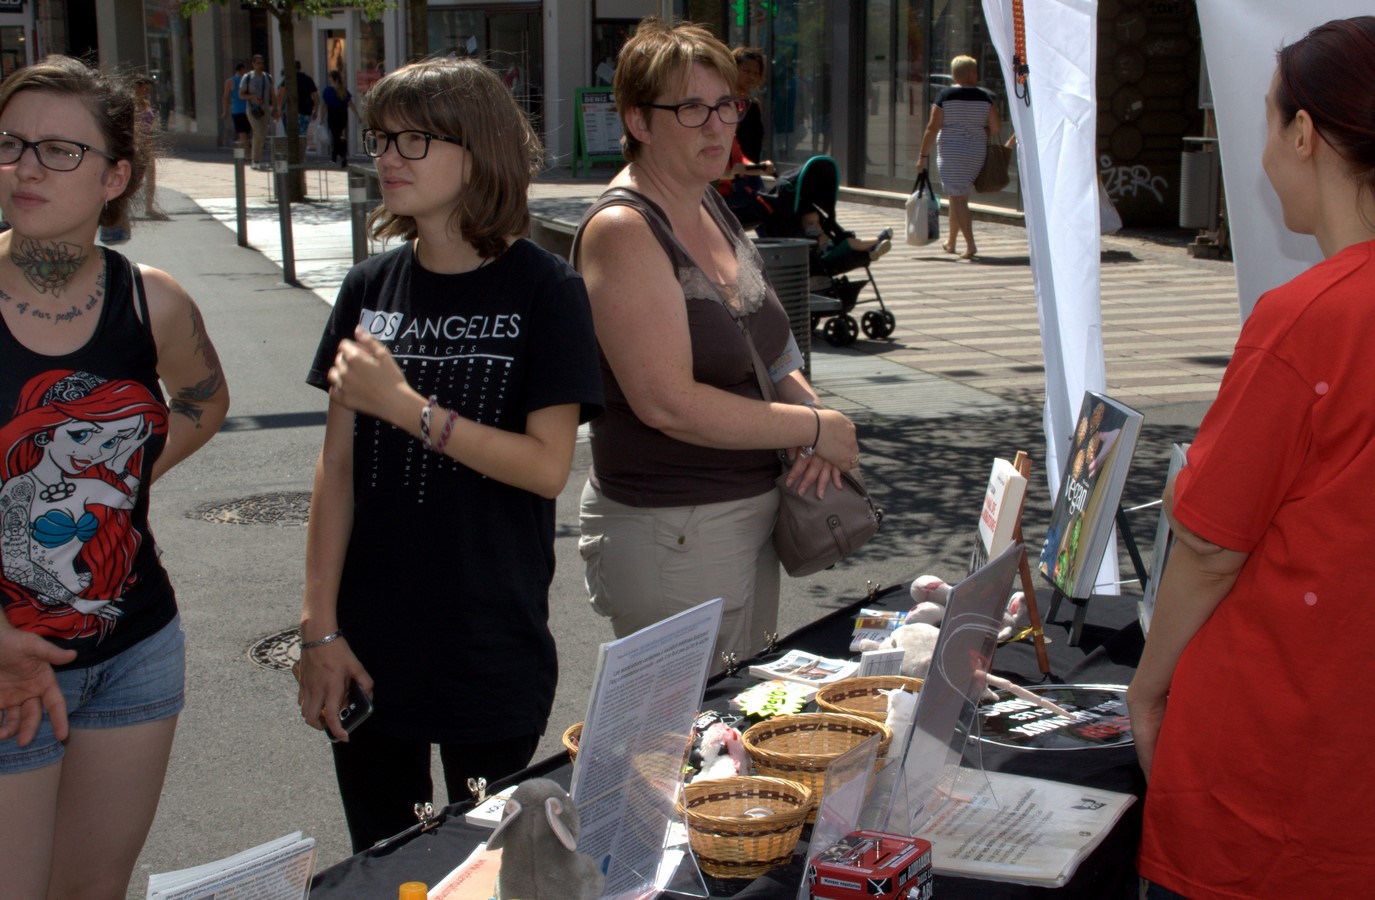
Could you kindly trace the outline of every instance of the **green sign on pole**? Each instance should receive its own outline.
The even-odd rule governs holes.
[[[572,172],[577,178],[580,164],[589,174],[592,164],[600,162],[623,163],[620,142],[622,127],[615,105],[611,88],[582,87],[575,90],[575,143]]]

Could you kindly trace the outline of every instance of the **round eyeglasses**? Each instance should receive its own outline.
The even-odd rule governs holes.
[[[426,157],[431,142],[436,140],[461,146],[465,145],[460,138],[436,134],[415,130],[405,130],[397,132],[388,132],[377,129],[368,129],[363,132],[363,149],[365,154],[373,159],[383,156],[389,146],[394,146],[401,157],[410,160],[418,160]]]
[[[79,166],[88,152],[95,153],[117,163],[118,158],[103,151],[78,142],[60,139],[47,139],[36,141],[29,141],[7,132],[0,132],[0,165],[10,165],[18,163],[25,150],[31,149],[39,163],[46,168],[56,171],[73,171]]]
[[[739,124],[749,107],[749,101],[740,97],[721,101],[714,105],[693,101],[676,104],[660,104],[648,103],[643,105],[648,108],[673,111],[679,123],[685,127],[695,128],[705,125],[713,109],[723,124]]]

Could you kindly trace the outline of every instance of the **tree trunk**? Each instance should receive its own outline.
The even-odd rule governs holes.
[[[302,167],[304,160],[304,143],[301,135],[297,135],[298,115],[300,104],[296,74],[296,61],[294,41],[295,21],[295,11],[289,5],[273,14],[277,16],[282,52],[284,103],[282,107],[282,125],[286,135],[287,157],[290,164],[287,179],[289,199],[293,202],[305,201],[305,176]]]
[[[428,28],[428,7],[427,0],[408,0],[409,61],[419,60],[429,55]]]

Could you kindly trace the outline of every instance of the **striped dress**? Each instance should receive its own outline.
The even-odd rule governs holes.
[[[972,184],[984,162],[989,135],[987,129],[990,110],[995,102],[991,92],[979,87],[952,86],[943,90],[933,104],[943,110],[942,125],[937,135],[937,162],[942,186],[947,196],[966,196],[972,192]]]

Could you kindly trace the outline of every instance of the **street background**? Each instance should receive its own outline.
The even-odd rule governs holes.
[[[349,855],[347,835],[337,798],[327,740],[301,723],[288,664],[300,608],[306,519],[313,466],[323,435],[326,397],[303,381],[339,282],[352,262],[346,173],[339,169],[307,172],[308,201],[292,208],[297,288],[282,282],[279,219],[265,173],[248,172],[249,248],[235,244],[234,166],[225,152],[160,160],[158,199],[170,222],[139,221],[122,253],[173,274],[198,301],[225,368],[233,403],[225,429],[206,448],[160,480],[153,496],[153,526],[178,593],[188,644],[188,694],[158,815],[128,894],[143,898],[149,874],[208,862],[297,829],[318,840],[317,871]],[[1036,309],[1024,231],[1013,223],[978,222],[979,257],[972,261],[900,243],[872,271],[897,327],[892,339],[834,349],[819,339],[813,345],[813,381],[828,404],[847,411],[859,425],[865,477],[885,516],[882,531],[861,553],[832,570],[804,579],[784,579],[779,630],[784,634],[866,594],[929,572],[954,581],[964,572],[991,461],[1022,449],[1041,459],[1043,379]],[[1109,394],[1145,412],[1145,426],[1124,498],[1128,508],[1159,497],[1171,441],[1188,440],[1215,392],[1240,326],[1231,264],[1189,258],[1177,234],[1104,237],[1101,296]],[[562,729],[583,718],[598,645],[611,638],[610,626],[588,606],[577,551],[577,504],[590,454],[581,440],[568,486],[558,501],[557,569],[550,596],[551,624],[559,645],[561,676],[554,711],[537,758],[557,753]],[[550,172],[531,192],[538,202],[576,208],[598,194],[611,171],[580,179]],[[842,201],[837,219],[865,237],[887,226],[902,235],[902,208]],[[1025,517],[1027,542],[1039,548],[1051,507],[1042,472],[1032,477]],[[1132,529],[1148,553],[1157,513],[1131,513]],[[1067,639],[1068,608],[1046,630],[1053,641]],[[410,616],[409,597],[378,598]],[[454,659],[479,636],[455,636]],[[466,574],[455,570],[445,580],[457,595]],[[378,565],[419,565],[403,556]],[[436,805],[445,802],[442,781],[436,780]],[[1103,603],[1134,603],[1132,584],[1125,597]]]

